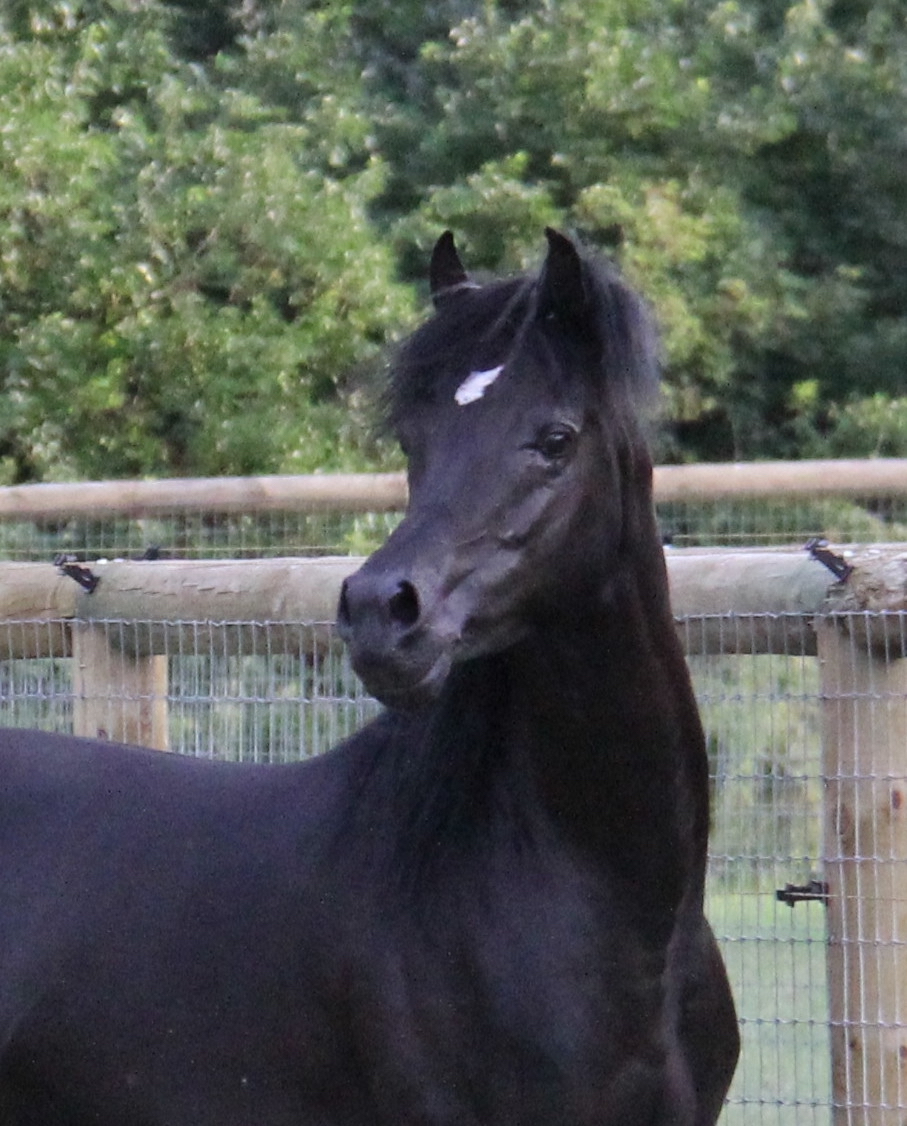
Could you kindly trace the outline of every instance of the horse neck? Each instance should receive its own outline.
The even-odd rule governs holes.
[[[563,605],[535,635],[511,653],[510,694],[513,729],[527,754],[538,797],[561,835],[580,851],[629,882],[642,905],[675,907],[693,883],[701,888],[708,826],[707,760],[698,713],[669,604],[663,554],[654,531],[628,547],[608,592],[591,605]]]

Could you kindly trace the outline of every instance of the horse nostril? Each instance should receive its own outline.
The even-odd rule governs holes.
[[[399,583],[396,591],[389,600],[388,607],[391,618],[395,623],[406,628],[412,627],[418,620],[420,613],[420,606],[417,592],[412,583],[404,580]]]

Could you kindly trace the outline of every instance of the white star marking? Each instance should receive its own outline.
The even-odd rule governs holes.
[[[471,373],[458,388],[455,394],[455,400],[458,405],[465,406],[482,398],[487,388],[493,384],[504,368],[503,364],[493,368]]]

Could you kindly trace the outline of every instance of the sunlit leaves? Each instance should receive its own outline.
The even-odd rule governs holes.
[[[413,322],[413,292],[397,276],[423,283],[428,252],[440,229],[453,228],[473,269],[517,272],[538,263],[545,224],[565,227],[613,257],[653,306],[664,337],[666,455],[679,458],[777,455],[900,448],[898,434],[879,431],[885,403],[900,403],[907,336],[907,19],[902,0],[435,0],[222,1],[197,11],[188,0],[9,0],[0,11],[0,479],[115,473],[229,472],[364,465],[373,454],[353,373],[378,361],[387,339]]]
[[[382,163],[365,148],[367,121],[357,118],[355,103],[310,81],[299,83],[300,113],[266,103],[225,64],[210,71],[178,61],[169,48],[169,14],[152,3],[136,11],[114,4],[97,20],[55,19],[52,38],[40,28],[24,39],[0,38],[0,83],[5,113],[0,129],[0,341],[0,393],[7,408],[0,415],[0,471],[9,479],[161,473],[242,473],[361,465],[374,454],[349,375],[378,360],[389,336],[407,327],[412,315],[410,294],[393,282],[394,262],[367,218],[369,202],[384,186]],[[324,43],[306,42],[311,58],[336,46],[336,28]],[[271,48],[289,50],[284,69],[299,64],[299,51],[285,38]]]
[[[439,220],[461,232],[486,266],[510,268],[525,260],[532,221],[550,214],[614,256],[655,306],[665,339],[666,397],[671,457],[797,455],[808,430],[813,453],[841,415],[829,407],[879,386],[895,389],[902,381],[907,298],[907,179],[903,175],[907,129],[907,18],[900,0],[875,0],[862,4],[752,0],[670,3],[624,0],[568,0],[507,8],[487,4],[453,26],[447,41],[431,40],[419,63],[434,86],[434,103],[421,111],[422,129],[410,128],[409,185],[394,179],[405,216],[396,229],[424,245],[424,229]],[[811,378],[819,389],[812,405],[801,403],[790,388]],[[472,209],[485,207],[505,239],[487,230]]]

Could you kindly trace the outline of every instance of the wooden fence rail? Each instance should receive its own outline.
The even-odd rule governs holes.
[[[134,517],[180,512],[242,513],[293,510],[308,512],[337,511],[347,513],[392,511],[404,507],[406,498],[405,474],[399,473],[168,479],[34,484],[0,488],[0,519],[47,520],[104,514],[119,514]]]
[[[335,557],[233,561],[135,561],[93,562],[85,566],[100,581],[90,594],[49,563],[0,563],[0,657],[17,658],[72,655],[66,622],[118,621],[117,645],[140,657],[164,652],[164,633],[170,647],[187,647],[190,634],[200,622],[217,631],[218,652],[241,651],[245,627],[258,623],[281,623],[286,630],[288,652],[308,647],[307,636],[323,639],[325,629],[315,624],[333,622],[341,582],[361,564],[361,558]],[[784,644],[791,649],[790,628],[798,629],[804,652],[815,653],[815,634],[806,624],[794,625],[795,617],[817,613],[834,578],[805,552],[703,552],[692,550],[666,551],[676,616],[702,620],[702,630],[684,634],[690,652],[735,651],[733,635],[723,628],[724,618],[763,615],[756,643],[764,653]]]
[[[241,513],[279,511],[364,513],[401,510],[406,504],[406,482],[404,473],[384,473],[102,481],[82,483],[53,483],[0,487],[0,519],[47,520],[118,513],[133,518],[179,512]],[[809,497],[907,497],[907,459],[867,459],[656,466],[654,480],[656,500],[661,503],[707,499]]]

